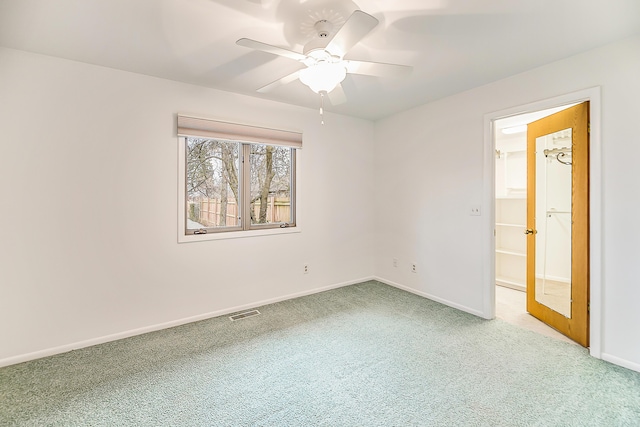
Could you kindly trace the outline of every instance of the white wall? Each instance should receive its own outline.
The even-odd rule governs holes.
[[[602,101],[602,189],[603,217],[602,337],[602,358],[640,371],[640,311],[636,308],[640,297],[638,282],[640,275],[640,228],[635,226],[640,200],[637,196],[640,180],[637,163],[640,158],[637,123],[640,112],[640,37],[635,37],[401,113],[376,124],[376,155],[375,159],[377,198],[395,200],[395,204],[381,204],[376,211],[376,275],[388,282],[397,284],[476,314],[483,313],[483,260],[487,246],[481,217],[469,216],[470,207],[481,203],[484,186],[492,184],[483,182],[483,115],[601,85]],[[411,273],[407,267],[410,261],[417,261],[418,273]],[[392,206],[401,207],[402,215],[393,215]],[[392,266],[393,256],[400,260],[398,269]]]
[[[373,158],[373,122],[328,114],[322,127],[317,111],[20,51],[0,49],[0,190],[3,205],[0,222],[0,366],[189,319],[370,278],[373,271],[373,185],[371,181]],[[174,118],[177,111],[226,120],[304,131],[304,142],[299,169],[301,234],[177,244],[177,143]],[[302,274],[304,262],[310,263],[310,274]]]
[[[640,231],[634,222],[640,203],[633,190],[640,186],[636,164],[640,151],[635,125],[640,114],[640,36],[404,112],[376,123],[329,114],[324,127],[320,126],[317,111],[28,53],[0,48],[0,193],[4,201],[0,221],[0,365],[7,364],[187,319],[356,281],[373,276],[476,314],[483,315],[483,277],[486,273],[484,216],[469,216],[470,207],[481,206],[485,187],[483,165],[483,116],[489,113],[595,86],[602,86],[603,256],[602,358],[640,370],[639,288]],[[302,233],[254,238],[177,244],[177,144],[174,115],[178,112],[304,131],[300,178]],[[312,273],[302,275],[302,263],[309,262]],[[410,272],[410,262],[417,262],[417,273]]]
[[[381,203],[376,211],[376,275],[391,283],[407,287],[429,297],[479,315],[482,309],[482,263],[481,216],[469,216],[471,207],[480,205],[482,200],[483,116],[470,97],[471,105],[459,105],[460,97],[456,96],[420,107],[379,122],[376,127],[376,184],[378,200],[388,200],[393,203]],[[411,272],[410,264],[415,261],[417,265],[417,273]],[[398,267],[393,267],[392,260],[398,258]]]

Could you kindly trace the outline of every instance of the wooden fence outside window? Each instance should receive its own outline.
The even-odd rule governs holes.
[[[202,198],[204,199],[189,200],[187,212],[189,219],[205,227],[237,226],[239,214],[237,201],[231,198],[227,200],[226,207],[226,214],[224,213],[225,207],[221,199],[216,199]],[[267,202],[266,223],[272,223],[289,222],[291,217],[290,199],[281,197],[269,196]],[[254,213],[254,218],[259,218],[260,206],[260,201],[256,201],[252,206]],[[221,219],[226,218],[226,223]]]

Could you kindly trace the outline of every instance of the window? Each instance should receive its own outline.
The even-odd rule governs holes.
[[[238,229],[241,225],[241,212],[239,208],[240,192],[239,162],[241,145],[237,142],[223,141],[188,137],[185,145],[186,153],[186,234],[200,233],[212,229]]]
[[[250,195],[248,201],[250,208],[251,226],[266,224],[295,225],[294,214],[292,207],[292,189],[294,188],[293,173],[295,151],[291,148],[268,145],[250,144],[245,144],[245,150],[249,152]]]
[[[247,126],[182,116],[178,116],[178,133],[180,137],[180,210],[180,236],[195,236],[226,232],[274,229],[289,229],[296,226],[295,181],[296,152],[301,146],[301,134]]]

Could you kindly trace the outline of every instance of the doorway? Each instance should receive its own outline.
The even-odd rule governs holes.
[[[493,185],[485,189],[485,193],[489,214],[485,221],[490,250],[485,255],[490,266],[485,277],[485,317],[492,318],[496,316],[496,283],[501,281],[510,289],[519,288],[521,292],[526,281],[522,272],[526,270],[525,263],[526,239],[515,240],[516,234],[505,232],[500,236],[500,229],[518,228],[522,232],[521,226],[526,225],[526,217],[522,216],[518,220],[510,219],[505,216],[526,210],[526,202],[522,201],[526,195],[526,174],[518,176],[515,172],[526,168],[525,148],[502,147],[494,137],[504,128],[515,128],[582,101],[591,101],[591,141],[589,142],[591,161],[588,172],[591,182],[589,190],[591,223],[589,227],[589,243],[593,249],[589,256],[589,270],[591,278],[590,352],[592,356],[600,358],[600,339],[601,263],[600,259],[601,225],[600,202],[601,198],[599,121],[600,109],[600,88],[594,88],[485,115],[485,181]],[[520,257],[520,268],[511,269],[499,265],[501,259]],[[505,214],[505,206],[497,207],[500,203],[507,205]],[[500,189],[499,180],[505,184]],[[510,244],[515,245],[508,250]],[[510,156],[510,160],[504,160]]]
[[[536,184],[527,180],[533,173],[528,171],[530,160],[527,135],[531,130],[531,124],[540,122],[570,108],[572,104],[515,116],[495,121],[494,145],[495,149],[495,219],[496,317],[513,324],[554,338],[570,341],[563,335],[530,314],[527,289],[527,272],[535,265],[538,281],[545,280],[545,277],[561,280],[560,276],[570,276],[565,273],[571,266],[570,251],[566,250],[566,233],[555,233],[548,239],[547,228],[560,232],[565,231],[567,227],[556,230],[551,227],[544,227],[547,221],[538,225],[541,232],[535,236],[547,237],[544,243],[537,245],[540,256],[536,257],[528,246],[531,241],[525,233],[529,223],[527,207],[533,204],[536,199],[530,190]],[[539,202],[547,199],[540,190],[548,190],[551,199],[561,197],[562,212],[567,212],[566,175],[569,170],[568,206],[571,206],[570,187],[571,167],[555,168],[550,162],[538,161],[539,167],[552,172],[538,175],[538,180],[543,179],[548,175],[553,178],[537,189]],[[539,294],[552,299],[557,292],[551,290],[551,281],[547,280],[548,286]],[[564,134],[554,139],[554,144],[561,144],[567,141]],[[562,158],[558,165],[567,166],[568,162]],[[561,222],[566,215],[556,215]],[[569,298],[563,298],[562,303],[568,304]],[[547,203],[538,203],[542,209]],[[569,278],[561,283],[571,282]],[[540,261],[534,264],[536,258]]]

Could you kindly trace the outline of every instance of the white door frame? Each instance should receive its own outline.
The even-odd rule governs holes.
[[[487,319],[495,319],[495,165],[495,151],[494,122],[499,119],[529,113],[579,102],[590,101],[590,136],[589,149],[590,167],[589,174],[590,182],[589,187],[590,221],[589,229],[590,235],[590,323],[589,327],[591,356],[601,359],[602,303],[602,165],[601,140],[601,87],[594,87],[548,99],[485,114],[484,119],[484,153],[483,198],[484,210],[487,214],[483,217],[484,264],[483,283],[483,317]]]

